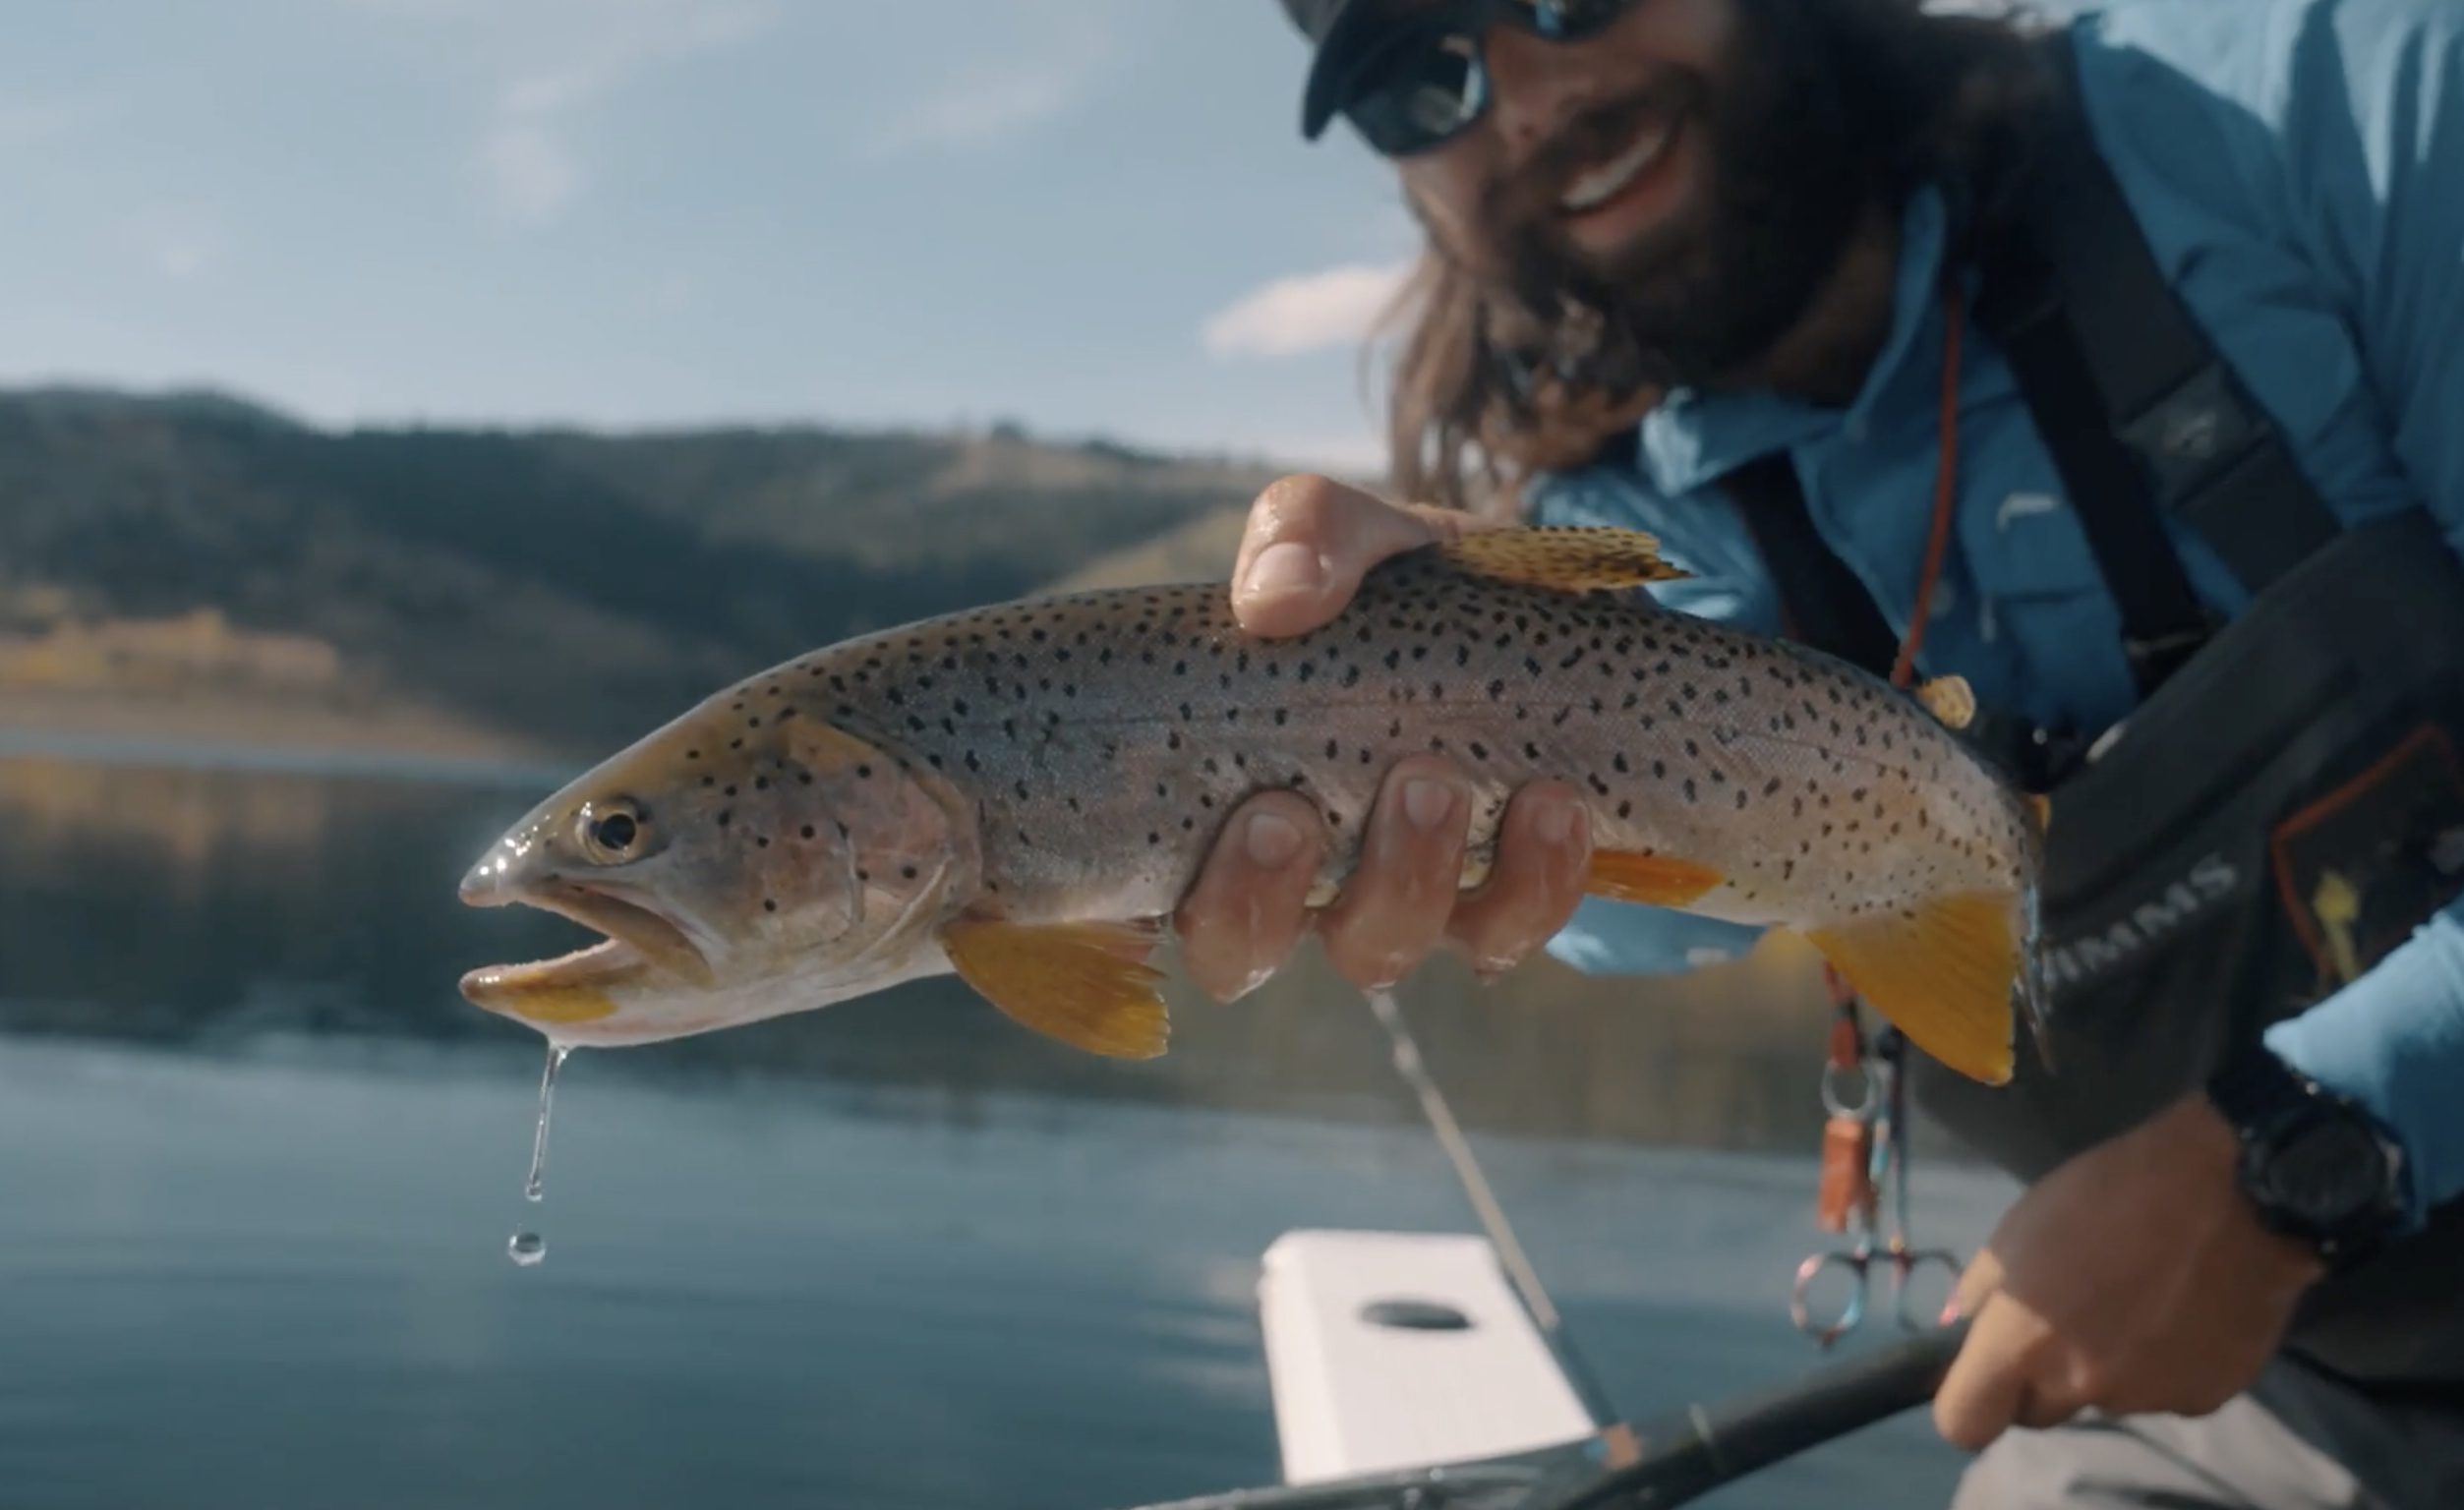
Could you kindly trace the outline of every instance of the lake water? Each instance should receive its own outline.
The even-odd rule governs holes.
[[[215,771],[20,756],[0,761],[0,1470],[9,1506],[580,1506],[1118,1507],[1274,1480],[1278,1465],[1254,1300],[1260,1252],[1294,1227],[1477,1230],[1362,1004],[1308,967],[1232,1010],[1184,1004],[1171,1057],[1148,1067],[1095,1063],[1025,1034],[963,993],[932,984],[687,1044],[574,1057],[564,1071],[543,1207],[520,1199],[541,1058],[536,1037],[467,1008],[451,985],[467,965],[565,945],[566,924],[458,907],[452,882],[534,788],[385,774]],[[1519,1235],[1611,1396],[1627,1416],[1776,1383],[1818,1359],[1784,1313],[1793,1264],[1809,1246],[1819,1019],[1741,991],[1519,979],[1487,996],[1437,970],[1404,1000]],[[1917,1414],[1837,1444],[1707,1500],[1734,1508],[1940,1504],[1959,1467]],[[1972,1249],[2011,1193],[2001,1179],[1933,1159],[1918,1169],[1921,1237]],[[549,1244],[538,1268],[507,1262],[507,1232],[536,1220]]]

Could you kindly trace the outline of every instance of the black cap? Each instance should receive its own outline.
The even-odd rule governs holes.
[[[1280,0],[1289,18],[1314,45],[1315,55],[1304,90],[1302,133],[1306,139],[1316,141],[1338,110],[1355,70],[1368,59],[1379,23],[1386,19],[1392,7],[1378,0]]]

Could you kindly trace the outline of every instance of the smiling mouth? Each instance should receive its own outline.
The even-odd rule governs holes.
[[[470,899],[476,906],[521,902],[557,913],[607,936],[598,943],[553,959],[488,966],[467,972],[460,983],[463,996],[482,1008],[536,1021],[578,1022],[612,1015],[616,1009],[607,991],[662,973],[707,988],[716,978],[704,954],[684,930],[658,912],[600,889],[558,882],[514,897]]]
[[[1656,113],[1644,121],[1618,153],[1572,176],[1559,196],[1557,207],[1567,216],[1580,216],[1595,211],[1618,198],[1666,158],[1678,134],[1678,119],[1669,114]]]

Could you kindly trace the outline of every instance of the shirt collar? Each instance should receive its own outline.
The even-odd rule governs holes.
[[[1844,410],[1765,390],[1708,394],[1689,389],[1672,390],[1641,423],[1640,464],[1658,491],[1669,497],[1690,492],[1756,458],[1810,441],[1837,428],[1858,437],[1896,421],[1940,378],[1942,314],[1937,293],[1948,241],[1948,210],[1939,189],[1926,184],[1911,195],[1903,214],[1891,328],[1859,392]],[[1931,421],[1930,403],[1919,403],[1914,411]]]

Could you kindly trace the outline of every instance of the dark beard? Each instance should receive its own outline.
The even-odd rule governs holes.
[[[1510,308],[1496,338],[1522,365],[1548,368],[1580,386],[1621,396],[1649,387],[1710,387],[1740,379],[1799,322],[1842,258],[1879,181],[1870,112],[1852,102],[1834,36],[1810,19],[1821,9],[1788,0],[1739,0],[1729,70],[1719,85],[1683,68],[1586,114],[1486,195],[1483,210]],[[1654,117],[1676,119],[1705,169],[1702,195],[1680,214],[1606,264],[1573,246],[1559,225],[1556,202],[1571,174],[1628,143]]]

